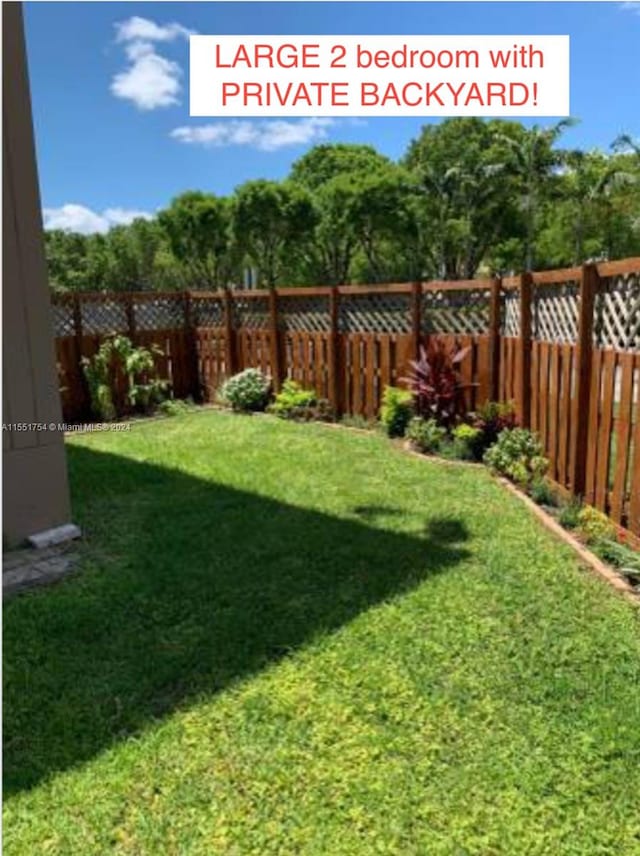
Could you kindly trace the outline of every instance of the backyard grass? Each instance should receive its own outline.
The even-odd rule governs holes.
[[[136,425],[130,432],[78,435],[68,442],[75,521],[84,529],[80,575],[53,588],[18,597],[4,607],[4,848],[6,854],[271,854],[441,856],[640,854],[640,623],[633,609],[590,573],[483,470],[446,466],[405,456],[382,437],[207,411]]]

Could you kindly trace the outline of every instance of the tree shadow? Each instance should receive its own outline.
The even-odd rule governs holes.
[[[81,574],[50,589],[18,597],[5,605],[4,788],[8,794],[32,787],[47,776],[86,761],[119,740],[139,732],[153,720],[199,697],[215,693],[279,660],[321,634],[335,630],[371,606],[410,590],[431,574],[446,571],[469,555],[462,545],[469,535],[459,520],[430,521],[423,537],[400,533],[290,505],[168,469],[78,447],[69,448],[72,483],[84,505],[74,511],[86,534]]]

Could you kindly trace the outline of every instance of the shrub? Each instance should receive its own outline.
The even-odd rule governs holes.
[[[343,426],[353,428],[360,430],[373,430],[377,428],[377,423],[373,420],[368,419],[362,415],[356,414],[346,414],[341,417],[340,422]]]
[[[569,530],[576,530],[579,524],[579,515],[582,508],[582,504],[580,500],[574,497],[572,497],[568,503],[562,508],[558,517],[558,522],[565,528]]]
[[[413,417],[409,423],[406,434],[413,447],[424,453],[428,453],[437,451],[446,436],[446,429],[438,425],[435,419],[424,419],[420,417]]]
[[[380,420],[386,432],[389,437],[400,437],[404,436],[408,425],[413,415],[413,394],[408,390],[391,386],[386,386],[383,393],[382,404],[380,411]]]
[[[501,432],[516,427],[516,416],[515,409],[512,403],[505,403],[489,401],[484,404],[468,417],[470,424],[482,431],[476,444],[478,459],[482,458],[483,452],[496,442]]]
[[[453,442],[451,451],[453,457],[463,460],[481,460],[483,450],[480,444],[482,437],[482,433],[481,429],[468,424],[463,423],[455,428],[452,433]]]
[[[149,349],[142,347],[135,347],[129,337],[119,334],[112,334],[103,341],[98,350],[92,357],[83,357],[81,362],[89,390],[92,410],[97,417],[105,421],[110,421],[133,410],[148,412],[161,402],[166,394],[169,382],[158,377],[154,357],[163,356],[163,352],[155,345]]]
[[[615,540],[616,532],[615,528],[605,514],[596,509],[591,506],[585,505],[580,510],[577,516],[577,527],[580,533],[589,544],[605,540]]]
[[[418,415],[427,419],[434,419],[439,425],[450,427],[464,410],[463,392],[473,384],[463,384],[460,376],[459,365],[469,352],[469,348],[459,349],[449,347],[441,340],[435,340],[429,344],[428,350],[421,348],[419,360],[411,362],[411,373],[404,379],[414,397],[415,409]]]
[[[529,494],[535,503],[542,506],[556,506],[556,501],[555,496],[549,482],[543,478],[539,478],[534,480],[533,480],[530,486]]]
[[[194,407],[193,401],[189,400],[173,399],[167,399],[159,404],[158,411],[162,414],[169,417],[176,416],[192,411]]]
[[[523,487],[529,487],[531,483],[540,479],[545,475],[548,468],[548,461],[543,455],[542,445],[535,435],[529,430],[520,428],[502,430],[495,444],[488,449],[484,456],[484,461],[495,471],[502,474]]]
[[[620,569],[628,576],[640,582],[640,554],[627,546],[612,539],[605,538],[594,543],[593,548],[595,553],[602,559]]]
[[[248,412],[264,410],[268,401],[270,389],[270,379],[259,370],[254,368],[248,368],[233,376],[224,383],[221,390],[221,397],[224,402],[231,406],[233,410]]]
[[[273,404],[269,406],[268,411],[284,419],[307,421],[315,420],[322,421],[332,421],[334,417],[332,407],[327,399],[318,399],[314,391],[305,389],[299,384],[292,380],[285,381],[281,390],[276,396]]]

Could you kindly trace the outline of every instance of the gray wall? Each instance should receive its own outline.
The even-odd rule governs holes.
[[[22,3],[6,3],[2,5],[3,23],[3,415],[3,423],[60,423],[62,419],[52,332],[37,175],[22,20]],[[62,434],[58,431],[3,431],[3,532],[7,543],[16,543],[28,535],[71,521],[65,453]]]

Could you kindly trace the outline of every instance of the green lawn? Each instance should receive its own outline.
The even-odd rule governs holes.
[[[591,575],[483,470],[446,466],[410,458],[378,436],[208,411],[137,425],[130,432],[76,436],[68,442],[75,520],[85,530],[81,574],[56,587],[10,600],[4,611],[5,854],[272,854],[440,856],[640,854],[640,624],[633,608]]]

